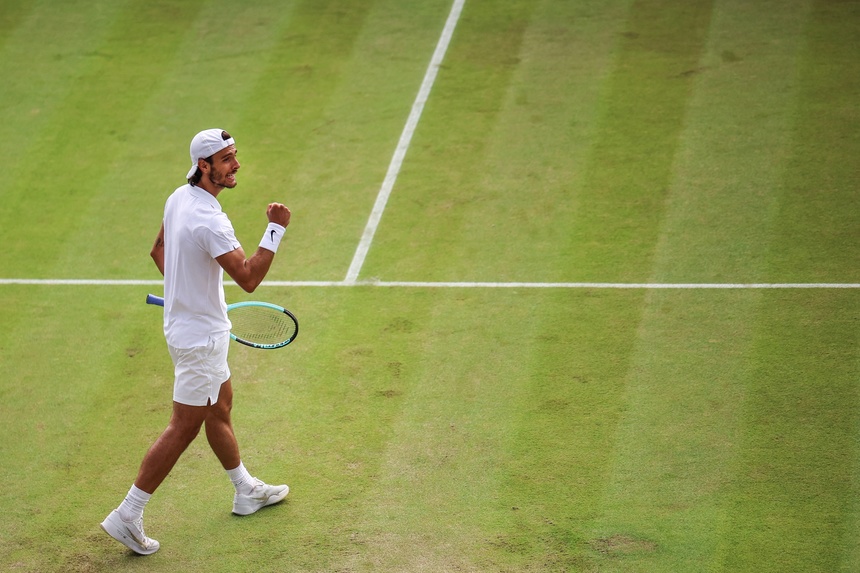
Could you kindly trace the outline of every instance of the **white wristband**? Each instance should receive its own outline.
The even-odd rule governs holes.
[[[266,230],[260,242],[259,247],[261,247],[276,253],[279,245],[284,235],[286,228],[276,223],[270,222],[269,223]]]

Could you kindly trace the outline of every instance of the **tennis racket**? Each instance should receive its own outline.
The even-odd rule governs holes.
[[[298,333],[298,322],[295,316],[289,311],[277,305],[264,302],[249,301],[230,304],[227,309],[232,326],[230,337],[237,342],[258,349],[274,349],[283,347],[291,343],[296,337]],[[145,303],[164,307],[164,298],[149,294]]]

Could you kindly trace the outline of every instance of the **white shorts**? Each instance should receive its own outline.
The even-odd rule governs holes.
[[[195,406],[206,406],[217,402],[221,385],[231,378],[231,374],[227,361],[230,338],[227,332],[210,338],[206,346],[183,349],[167,346],[174,364],[175,378],[173,400],[186,405]]]

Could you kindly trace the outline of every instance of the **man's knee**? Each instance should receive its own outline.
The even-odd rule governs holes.
[[[219,401],[211,407],[206,419],[206,423],[230,423],[232,404],[228,401]]]
[[[229,418],[233,403],[233,396],[231,380],[228,380],[222,384],[219,393],[218,401],[210,407],[210,412],[208,417],[212,417],[213,414],[218,417],[225,418]]]
[[[178,438],[189,443],[195,439],[199,432],[206,418],[207,407],[195,407],[174,403],[174,410],[170,420],[169,425]]]

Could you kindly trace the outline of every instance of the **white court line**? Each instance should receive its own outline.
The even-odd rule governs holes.
[[[387,282],[366,283],[374,286],[387,287],[458,288],[546,288],[579,289],[788,289],[811,288],[823,289],[828,288],[860,288],[860,284],[842,283],[589,283],[585,282],[555,283],[514,282],[411,282],[391,281]]]
[[[454,0],[452,7],[414,103],[390,164],[386,175],[344,281],[351,284],[356,282],[398,175],[404,158],[443,59],[458,21],[465,0]]]
[[[354,287],[358,286],[420,288],[519,288],[552,289],[671,289],[677,290],[706,289],[859,289],[860,283],[605,283],[583,282],[438,282],[402,281],[264,281],[260,287]],[[0,279],[0,285],[70,285],[93,286],[136,286],[141,285],[162,286],[164,281],[158,280],[38,279]]]

